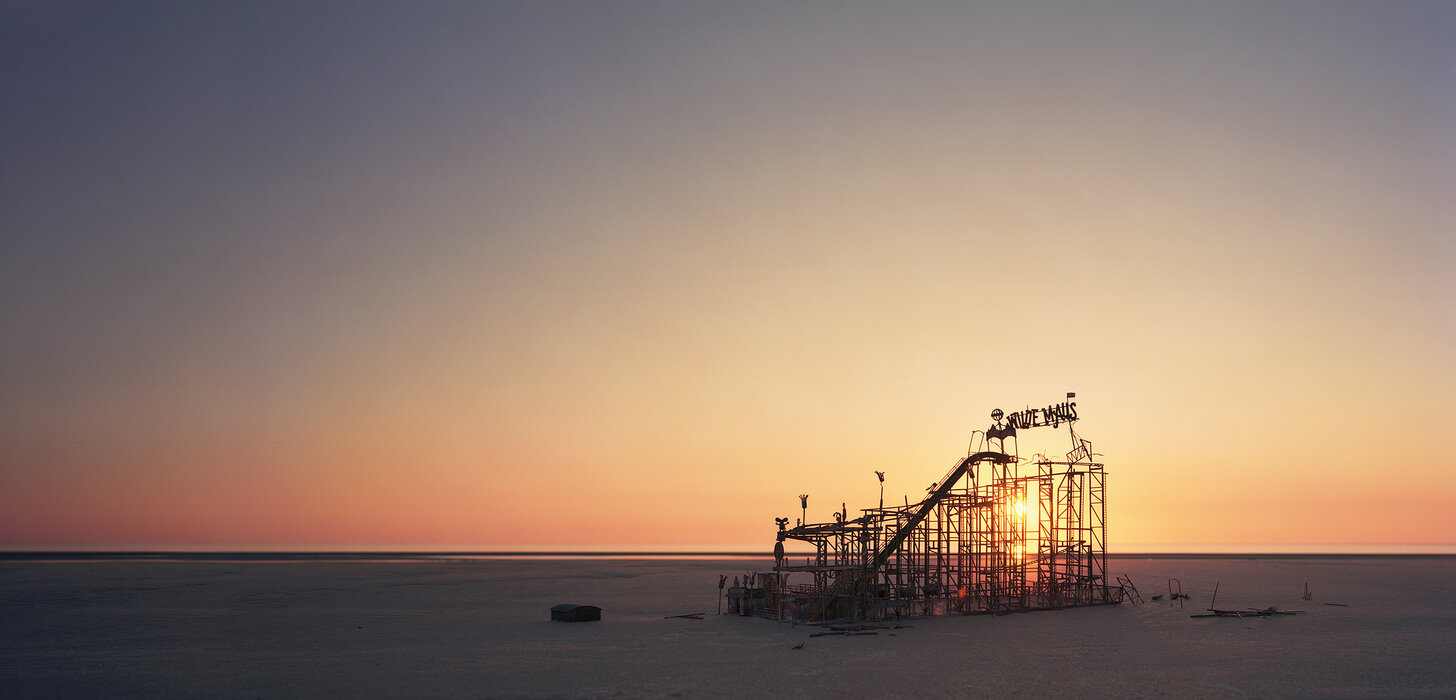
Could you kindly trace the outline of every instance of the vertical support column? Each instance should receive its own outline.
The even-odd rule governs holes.
[[[1038,465],[1037,483],[1038,487],[1038,540],[1037,587],[1039,601],[1038,605],[1044,607],[1054,607],[1060,604],[1055,599],[1055,592],[1058,586],[1056,567],[1056,535],[1055,530],[1056,512],[1055,485],[1051,463],[1042,460]]]
[[[1053,528],[1055,583],[1054,597],[1058,605],[1076,605],[1083,601],[1086,582],[1086,536],[1084,528],[1084,510],[1085,486],[1084,473],[1070,466],[1060,477],[1056,491],[1057,503],[1057,514]]]
[[[1101,464],[1094,464],[1089,469],[1089,489],[1090,489],[1092,549],[1091,555],[1092,567],[1093,602],[1107,602],[1109,597],[1106,558],[1106,535],[1107,529],[1105,493],[1105,473]]]

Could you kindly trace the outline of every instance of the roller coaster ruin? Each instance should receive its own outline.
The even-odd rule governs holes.
[[[919,503],[862,509],[862,515],[851,520],[843,509],[829,523],[787,525],[788,519],[779,517],[774,572],[748,576],[728,590],[729,612],[784,620],[889,619],[907,616],[1014,612],[1121,603],[1124,589],[1115,582],[1109,585],[1106,563],[1106,482],[1103,464],[1095,462],[1090,443],[1077,435],[1075,394],[1068,394],[1068,402],[1006,415],[995,409],[991,428],[974,432],[966,458],[959,459]],[[1019,459],[1017,432],[1039,427],[1056,427],[1066,423],[1073,447],[1061,461],[1039,454],[1027,460]],[[800,563],[791,562],[784,549],[786,539],[807,543],[815,552]],[[789,583],[790,576],[810,581]],[[807,515],[807,495],[800,498]]]

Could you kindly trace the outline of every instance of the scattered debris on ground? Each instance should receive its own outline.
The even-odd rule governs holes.
[[[1125,574],[1116,578],[1119,585],[1117,590],[1119,591],[1118,600],[1128,599],[1139,605],[1145,603],[1128,575]]]
[[[891,629],[901,629],[914,627],[910,625],[903,625],[898,623],[883,625],[874,625],[870,624],[847,626],[830,625],[828,629],[838,632],[857,632],[870,630]]]
[[[1213,608],[1213,604],[1216,600],[1219,585],[1216,581],[1214,594],[1207,613],[1190,615],[1191,618],[1219,617],[1234,617],[1238,618],[1253,617],[1266,617],[1276,615],[1292,615],[1305,612],[1301,610],[1282,610],[1275,606],[1271,606],[1263,609],[1251,608],[1234,610]]]
[[[1190,618],[1217,617],[1265,617],[1275,615],[1292,615],[1305,612],[1301,610],[1281,610],[1276,606],[1263,609],[1250,608],[1241,610],[1226,610],[1210,608],[1208,613],[1191,615]]]

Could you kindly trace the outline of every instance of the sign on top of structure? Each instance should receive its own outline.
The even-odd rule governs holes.
[[[1046,426],[1057,427],[1064,422],[1073,422],[1077,420],[1076,403],[1071,401],[1048,406],[1044,408],[1030,408],[1007,415],[1006,419],[1009,426],[1013,428],[1021,429]],[[997,408],[992,415],[993,419],[999,422],[1001,411]],[[1076,394],[1069,394],[1068,398],[1074,398]]]

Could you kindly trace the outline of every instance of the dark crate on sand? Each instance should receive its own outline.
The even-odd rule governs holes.
[[[589,605],[559,604],[551,608],[551,619],[555,621],[570,622],[593,621],[601,621],[601,608]]]

